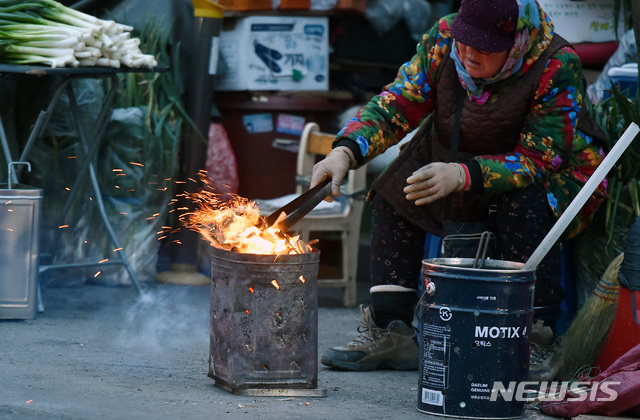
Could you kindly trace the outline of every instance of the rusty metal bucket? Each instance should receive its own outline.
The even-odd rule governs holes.
[[[319,252],[280,256],[236,253],[211,246],[211,309],[210,352],[208,376],[215,380],[215,384],[231,392],[244,395],[285,395],[326,396],[326,390],[317,390],[318,354],[318,318],[317,283]]]

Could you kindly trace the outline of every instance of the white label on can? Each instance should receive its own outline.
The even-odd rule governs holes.
[[[443,395],[441,391],[432,390],[423,388],[422,393],[421,399],[422,403],[432,405],[439,406],[443,406],[444,402]]]
[[[451,334],[442,326],[424,323],[422,325],[422,368],[421,372],[422,376],[420,379],[422,385],[444,390],[448,388],[449,378],[449,368],[451,345]]]

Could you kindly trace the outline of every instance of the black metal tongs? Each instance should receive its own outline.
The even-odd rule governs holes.
[[[331,193],[331,179],[327,178],[320,183],[299,196],[279,209],[275,211],[266,217],[266,222],[269,227],[275,223],[282,212],[286,214],[284,220],[280,221],[277,226],[282,232],[286,232],[296,223],[314,208]]]

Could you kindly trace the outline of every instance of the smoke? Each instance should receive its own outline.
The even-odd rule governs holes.
[[[209,288],[168,286],[168,287],[144,292],[139,296],[134,305],[127,307],[124,324],[114,343],[119,347],[141,349],[153,353],[161,352],[165,350],[186,349],[194,346],[207,345],[209,338]]]

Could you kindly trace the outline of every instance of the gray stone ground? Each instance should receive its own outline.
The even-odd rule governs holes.
[[[45,310],[33,320],[0,320],[0,419],[200,419],[225,418],[386,419],[390,418],[417,419],[441,418],[416,411],[418,372],[338,372],[319,367],[318,387],[327,390],[326,398],[292,397],[249,397],[232,394],[214,385],[213,380],[207,377],[209,342],[209,288],[155,283],[145,285],[145,293],[139,297],[132,287],[85,286],[74,288],[48,288],[43,291]],[[337,307],[338,298],[321,290],[319,314],[319,352],[332,345],[342,344],[354,338],[359,309]],[[540,419],[544,417],[534,410],[526,410],[527,419]],[[359,300],[366,301],[366,284],[359,291]]]

